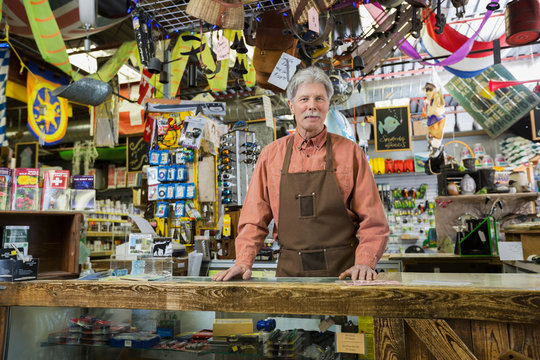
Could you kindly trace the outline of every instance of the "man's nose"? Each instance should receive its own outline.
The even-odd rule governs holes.
[[[316,107],[316,103],[315,99],[311,98],[309,99],[308,100],[308,108],[311,109],[315,109]]]

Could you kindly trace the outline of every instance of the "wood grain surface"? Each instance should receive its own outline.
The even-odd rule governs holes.
[[[416,319],[406,319],[405,321],[427,347],[437,360],[475,360],[477,359],[468,347],[444,320]]]
[[[374,318],[374,344],[375,358],[377,359],[398,360],[406,358],[406,354],[404,330],[403,320],[399,319],[378,318]]]
[[[454,286],[404,286],[397,285],[375,286],[348,286],[340,283],[247,282],[145,282],[113,281],[105,282],[87,281],[53,280],[19,283],[4,283],[5,289],[0,291],[0,306],[50,306],[148,309],[201,311],[245,312],[292,314],[349,315],[397,318],[452,319],[467,319],[505,321],[521,323],[534,323],[540,321],[540,290],[466,287]]]

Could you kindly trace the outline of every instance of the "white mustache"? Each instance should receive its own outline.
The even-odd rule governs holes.
[[[304,119],[306,117],[321,117],[321,113],[319,112],[315,112],[311,113],[307,113],[304,115]]]

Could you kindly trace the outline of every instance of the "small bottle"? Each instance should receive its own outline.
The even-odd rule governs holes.
[[[83,277],[94,273],[94,269],[93,271],[92,266],[90,259],[90,257],[87,257],[83,265],[82,266],[82,270],[80,276],[81,277]]]

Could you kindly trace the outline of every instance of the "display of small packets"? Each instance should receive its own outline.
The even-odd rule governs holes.
[[[149,201],[153,201],[158,200],[158,186],[157,184],[155,185],[149,185],[148,188],[148,199]]]
[[[167,190],[168,186],[163,184],[159,185],[158,186],[158,199],[166,199],[167,195]]]
[[[65,211],[70,210],[71,206],[70,202],[69,179],[69,170],[48,170],[43,173],[43,189],[41,210],[56,210]]]
[[[160,157],[161,151],[157,150],[151,150],[149,156],[149,164],[152,165],[159,165],[160,163]]]
[[[159,166],[158,169],[158,181],[162,182],[167,181],[168,167],[166,166]]]
[[[175,185],[173,184],[168,184],[167,187],[167,192],[166,199],[174,199],[175,197]]]
[[[9,210],[9,187],[11,183],[11,170],[8,168],[0,168],[0,210]]]
[[[174,204],[174,214],[176,218],[180,218],[185,216],[185,202],[181,201],[176,201]]]
[[[181,183],[177,183],[176,185],[175,183],[175,198],[178,199],[185,199],[186,197],[186,184]]]
[[[96,192],[92,189],[71,189],[71,209],[80,211],[85,210],[95,210],[95,196]]]
[[[168,217],[168,210],[169,206],[168,202],[158,202],[156,207],[156,211],[155,216],[160,218],[164,218]]]
[[[168,165],[169,163],[169,155],[167,150],[162,150],[160,153],[160,158],[159,165]]]
[[[188,179],[188,174],[187,167],[184,165],[178,165],[176,168],[176,180],[179,181],[187,181]]]
[[[12,202],[11,207],[12,210],[40,210],[39,182],[39,169],[33,168],[18,168],[13,170]]]
[[[185,198],[189,199],[193,199],[195,196],[195,184],[193,183],[187,183],[186,186],[186,191]]]
[[[175,181],[176,179],[176,166],[170,166],[168,167],[167,176],[167,181]]]
[[[158,167],[148,167],[147,170],[147,181],[148,185],[155,185],[159,183],[158,176]]]

